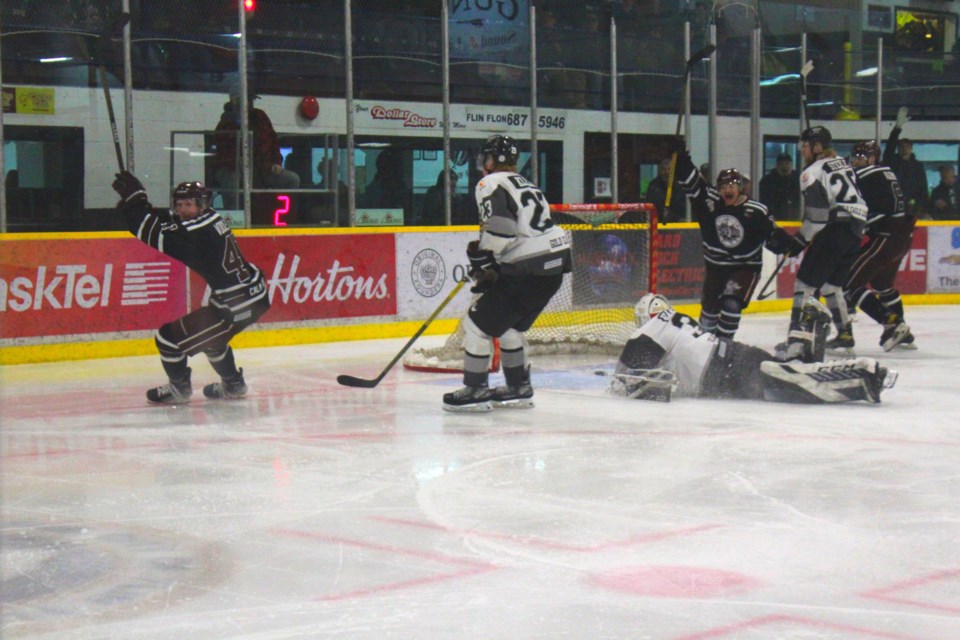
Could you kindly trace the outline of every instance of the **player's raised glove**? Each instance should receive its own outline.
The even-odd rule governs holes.
[[[899,108],[896,119],[895,128],[902,129],[905,124],[911,119],[908,115],[908,109],[905,105]]]
[[[135,202],[143,201],[147,201],[147,195],[144,187],[140,180],[134,175],[128,171],[124,170],[116,174],[112,187],[119,195],[121,199],[121,205],[126,206]]]
[[[496,262],[493,252],[489,250],[483,250],[479,248],[479,241],[475,240],[468,243],[467,252],[467,256],[470,263],[470,267],[468,271],[468,275],[475,283],[470,292],[477,293],[483,293],[490,289],[490,288],[497,279],[499,275],[496,269]]]

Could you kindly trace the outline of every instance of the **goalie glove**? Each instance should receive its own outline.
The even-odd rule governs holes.
[[[615,373],[611,382],[610,393],[628,398],[667,402],[671,400],[672,391],[677,387],[679,382],[676,377],[671,371],[664,369],[628,369],[623,372]]]
[[[471,289],[472,293],[484,293],[489,290],[499,277],[493,252],[489,250],[483,250],[479,248],[479,241],[474,240],[468,243],[467,254],[470,265],[468,275],[475,283]]]

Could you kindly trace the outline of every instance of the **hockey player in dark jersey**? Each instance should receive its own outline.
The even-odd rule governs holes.
[[[474,412],[489,411],[495,406],[530,407],[533,394],[524,335],[562,284],[563,274],[570,271],[572,262],[569,236],[551,220],[548,202],[540,190],[517,172],[518,148],[512,137],[494,134],[483,144],[479,160],[484,176],[477,185],[475,194],[480,216],[480,238],[469,243],[466,253],[471,264],[470,273],[475,282],[472,291],[480,294],[471,307],[463,324],[465,332],[464,387],[443,396],[443,409],[449,411]],[[489,363],[492,350],[492,338],[499,338],[505,385],[492,389],[488,387]]]
[[[904,322],[903,307],[899,292],[894,286],[901,261],[910,249],[916,218],[908,213],[903,192],[896,176],[889,167],[879,164],[880,148],[876,140],[866,140],[854,146],[851,156],[851,163],[855,170],[859,189],[868,207],[868,214],[865,234],[868,240],[860,249],[850,270],[844,293],[849,309],[859,308],[885,328],[879,342],[886,352],[899,345],[912,346],[914,339],[909,326]],[[837,335],[826,344],[830,351],[853,355],[854,341],[852,326],[849,322],[844,326],[837,326]]]
[[[851,266],[857,254],[866,224],[867,206],[859,192],[854,171],[844,159],[837,156],[833,148],[831,133],[824,126],[807,128],[802,134],[800,149],[806,166],[801,175],[801,192],[804,198],[804,210],[801,232],[810,243],[803,257],[797,274],[787,341],[777,346],[778,355],[784,360],[791,360],[809,350],[813,339],[811,328],[801,320],[803,303],[819,291],[825,298],[836,325],[845,327],[849,321],[843,290]]]
[[[146,396],[150,403],[165,404],[189,402],[192,394],[191,370],[187,365],[187,357],[203,352],[221,378],[220,382],[206,385],[203,390],[204,396],[215,399],[243,397],[247,391],[242,369],[236,367],[233,351],[229,344],[232,337],[254,322],[268,310],[270,305],[263,275],[258,268],[244,259],[228,224],[210,206],[210,193],[201,182],[183,182],[172,192],[171,211],[156,211],[150,203],[141,181],[128,171],[121,171],[112,186],[122,199],[117,206],[125,218],[130,232],[147,245],[183,263],[202,277],[211,289],[209,304],[159,328],[154,337],[169,383],[147,391]]]
[[[687,150],[682,148],[677,155],[677,176],[691,203],[692,212],[700,227],[705,265],[705,274],[701,298],[700,326],[703,331],[715,333],[719,336],[732,338],[738,329],[742,312],[748,305],[760,276],[762,265],[762,251],[765,245],[776,254],[798,255],[806,246],[801,238],[789,234],[777,225],[774,218],[763,204],[748,198],[743,191],[743,177],[737,169],[725,169],[718,174],[716,188],[708,184],[694,165]]]
[[[861,400],[879,404],[881,391],[894,385],[897,375],[870,358],[846,359],[827,362],[781,362],[765,350],[705,332],[692,317],[675,311],[663,295],[648,293],[634,307],[639,327],[626,344],[619,358],[610,388],[612,393],[630,398],[669,401],[672,396],[731,399],[755,399],[799,403],[835,403]],[[829,314],[818,301],[809,300],[804,310],[817,322],[830,323]]]

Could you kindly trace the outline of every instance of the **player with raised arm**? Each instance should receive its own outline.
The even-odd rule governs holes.
[[[169,383],[146,391],[147,401],[157,404],[186,403],[192,396],[191,370],[187,365],[188,357],[203,352],[222,381],[206,385],[203,390],[204,396],[215,399],[243,397],[247,391],[242,369],[236,367],[233,351],[229,344],[231,338],[262,316],[271,307],[262,272],[243,258],[229,225],[210,205],[210,193],[201,182],[182,182],[173,190],[170,211],[156,211],[150,203],[141,181],[128,171],[118,173],[112,187],[122,197],[117,207],[123,214],[130,232],[147,245],[183,263],[202,277],[211,289],[209,304],[159,328],[154,337]]]
[[[498,406],[530,407],[533,395],[524,335],[562,284],[563,274],[571,270],[572,259],[568,235],[551,221],[548,203],[540,189],[517,172],[518,147],[510,136],[492,135],[482,146],[478,161],[484,176],[477,185],[475,194],[480,216],[480,238],[469,243],[467,250],[471,277],[475,283],[471,290],[479,294],[464,320],[464,388],[443,395],[443,410],[457,412],[484,412]],[[492,389],[488,387],[489,363],[492,351],[492,338],[499,338],[505,385]]]
[[[766,206],[744,194],[744,178],[736,168],[725,169],[718,174],[716,187],[709,185],[693,163],[687,149],[678,150],[676,171],[680,184],[687,193],[694,216],[700,227],[705,265],[705,274],[701,297],[700,328],[731,339],[739,328],[742,311],[748,306],[759,279],[762,267],[762,251],[765,245],[776,254],[798,255],[805,247],[802,237],[791,235],[778,226]]]
[[[805,363],[801,361],[781,362],[763,349],[704,332],[692,317],[675,311],[663,295],[648,293],[636,304],[635,313],[639,327],[627,342],[619,358],[610,388],[612,393],[630,398],[669,401],[675,391],[678,396],[729,399],[762,399],[772,401],[800,403],[835,403],[861,400],[879,404],[881,390],[895,385],[897,374],[882,367],[876,360],[864,358]],[[807,312],[816,317],[816,323],[830,324],[829,314],[818,301],[811,301]],[[816,340],[823,341],[822,333]]]
[[[803,309],[804,303],[819,291],[825,298],[836,326],[846,326],[849,321],[846,302],[843,298],[843,290],[850,268],[857,254],[866,224],[867,207],[858,189],[854,171],[847,162],[834,152],[831,133],[824,126],[807,128],[801,135],[801,153],[806,166],[801,175],[801,189],[804,199],[804,209],[801,233],[810,241],[797,273],[787,341],[777,346],[778,356],[783,360],[792,360],[809,351],[814,338],[808,318],[804,318]]]
[[[850,271],[844,291],[848,309],[859,308],[885,328],[879,342],[886,352],[901,344],[912,344],[914,340],[909,327],[903,319],[903,307],[899,292],[894,286],[901,261],[910,249],[916,218],[908,213],[903,192],[895,174],[889,167],[878,163],[880,148],[876,140],[867,140],[854,145],[851,156],[851,163],[855,170],[859,189],[868,207],[868,214],[865,234],[868,240],[860,249]],[[827,343],[828,350],[853,355],[854,341],[852,323],[837,327],[837,335]]]

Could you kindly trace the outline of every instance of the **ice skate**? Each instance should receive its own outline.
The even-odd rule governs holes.
[[[188,403],[192,395],[192,387],[190,379],[190,373],[189,368],[186,377],[180,380],[176,381],[171,380],[170,383],[148,390],[146,396],[147,401],[153,404],[179,404]]]
[[[248,391],[243,376],[243,371],[241,367],[236,375],[230,378],[224,378],[219,382],[209,384],[204,387],[203,392],[204,396],[211,399],[238,399],[244,397]]]
[[[492,402],[494,407],[501,408],[532,408],[534,405],[532,398],[534,394],[533,387],[528,383],[524,383],[519,385],[508,385],[498,386],[493,392]]]
[[[456,391],[444,394],[443,399],[443,409],[450,412],[475,413],[489,412],[493,408],[491,403],[496,391],[486,386],[465,386]]]
[[[855,353],[854,349],[855,345],[855,340],[852,333],[852,329],[849,325],[843,329],[833,338],[826,342],[826,350],[833,355],[845,357],[854,357]]]
[[[886,325],[880,339],[880,344],[884,351],[890,351],[896,347],[907,349],[916,349],[915,340],[908,325],[901,321],[895,325]]]

